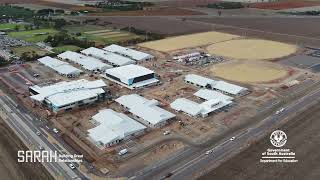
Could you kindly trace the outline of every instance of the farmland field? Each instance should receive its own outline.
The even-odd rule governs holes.
[[[58,33],[58,31],[53,29],[36,29],[38,30],[23,31],[17,32],[13,32],[9,33],[9,37],[10,35],[11,37],[27,41],[28,42],[40,42],[45,40],[49,35],[53,35],[57,33]]]
[[[82,33],[82,36],[79,38],[85,38],[92,41],[95,41],[97,45],[101,45],[100,44],[104,45],[108,43],[116,43],[122,41],[128,41],[126,40],[141,38],[141,36],[133,34],[133,33],[118,31],[112,31],[108,29],[105,30],[89,31]]]
[[[273,59],[282,57],[287,56],[296,52],[297,48],[295,45],[292,45],[273,41],[254,39],[238,39],[236,40],[227,41],[210,45],[207,49],[210,53],[221,56],[237,59],[254,60]]]
[[[24,47],[20,47],[12,48],[13,53],[16,55],[21,56],[24,52],[28,52],[32,53],[33,51],[40,56],[43,56],[49,53],[49,52],[39,48],[35,46],[22,46]]]
[[[141,38],[141,36],[128,32],[116,30],[110,29],[112,28],[107,28],[103,26],[91,25],[83,25],[85,26],[77,25],[70,25],[72,26],[68,26],[64,27],[64,29],[73,34],[82,33],[80,34],[82,35],[77,37],[81,39],[86,39],[90,41],[94,41],[97,45],[104,45],[110,43],[115,43],[132,39]]]
[[[215,43],[233,39],[235,38],[239,38],[239,36],[235,35],[217,32],[212,31],[210,32],[200,33],[182,36],[173,37],[161,40],[143,43],[139,44],[139,46],[140,46],[160,51],[165,52],[181,49],[194,47],[207,45]]]

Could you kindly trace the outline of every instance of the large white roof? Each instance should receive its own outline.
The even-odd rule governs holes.
[[[221,101],[230,101],[234,99],[235,98],[226,95],[217,91],[206,89],[201,89],[195,93],[193,94],[196,96],[206,100],[215,99],[217,99]]]
[[[39,59],[37,60],[40,62],[46,66],[47,66],[58,72],[58,73],[67,75],[70,74],[78,74],[82,72],[82,71],[70,65],[69,63],[61,61],[57,59],[49,57],[50,56],[46,56]]]
[[[58,107],[76,102],[82,100],[97,96],[98,95],[105,92],[102,88],[102,87],[106,87],[106,85],[102,80],[90,81],[83,79],[80,80],[67,82],[65,81],[57,83],[52,85],[41,87],[36,85],[36,86],[29,87],[40,94],[31,96],[32,99],[42,102],[42,101],[46,100]]]
[[[215,89],[226,92],[230,94],[235,95],[242,93],[243,91],[247,91],[249,89],[236,85],[223,81],[219,81],[212,87]]]
[[[209,84],[210,85],[214,84],[217,81],[208,78],[193,74],[189,74],[185,76],[185,81],[188,81],[193,83],[196,84],[200,85],[204,87]]]
[[[185,76],[185,81],[188,81],[193,83],[194,84],[200,85],[204,87],[210,84],[211,88],[219,90],[233,95],[237,95],[243,92],[243,91],[247,91],[249,89],[240,86],[223,81],[219,80],[215,80],[204,77],[197,75],[193,74],[189,74]]]
[[[104,70],[110,68],[112,68],[112,66],[104,63],[97,59],[83,55],[79,53],[68,51],[67,51],[56,56],[60,57],[58,58],[69,60],[73,62],[81,65],[85,69],[92,71],[99,69],[100,70]]]
[[[93,47],[91,47],[81,51],[81,53],[86,54],[84,55],[95,57],[103,60],[115,65],[120,66],[131,64],[133,64],[136,62],[130,59],[131,58],[124,57],[120,55],[110,52],[100,49]]]
[[[149,59],[155,57],[151,55],[143,52],[139,51],[124,47],[114,44],[111,45],[104,48],[104,50],[111,52],[116,53],[129,57],[134,60],[139,61]]]
[[[185,98],[179,98],[170,104],[170,107],[177,111],[182,111],[193,116],[196,116],[201,113],[202,109],[198,103],[192,101]]]
[[[193,116],[201,115],[205,115],[210,113],[211,112],[215,111],[232,103],[232,101],[221,101],[217,99],[211,99],[200,104],[184,98],[179,98],[170,104],[171,108],[175,109],[177,111],[182,111]]]
[[[159,103],[158,101],[153,99],[149,100],[143,97],[136,94],[132,94],[130,95],[125,95],[118,98],[115,101],[124,106],[128,108],[131,113],[137,116],[154,125],[172,118],[176,116],[174,114],[159,107],[158,108]]]
[[[120,140],[130,135],[143,130],[147,128],[146,127],[125,115],[121,113],[116,112],[110,109],[103,109],[105,110],[100,110],[98,114],[95,115],[91,118],[95,121],[99,123],[99,125],[93,128],[88,130],[89,134],[88,134],[94,141],[104,143],[102,144],[107,144],[112,142],[116,140]]]
[[[125,79],[127,80],[142,76],[147,75],[155,72],[142,66],[131,64],[132,65],[128,65],[114,68],[106,70],[106,73],[119,78],[121,79]]]

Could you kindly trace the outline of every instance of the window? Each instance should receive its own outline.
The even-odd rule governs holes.
[[[154,73],[150,73],[152,74],[149,74],[142,76],[134,78],[133,83],[135,83],[143,81],[154,78]]]

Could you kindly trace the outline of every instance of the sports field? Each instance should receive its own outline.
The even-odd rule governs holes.
[[[246,83],[264,83],[280,79],[285,77],[288,75],[288,71],[284,68],[280,67],[276,64],[268,62],[263,62],[249,61],[233,62],[223,64],[215,65],[210,69],[214,76],[217,76],[228,80]]]
[[[235,38],[239,38],[239,36],[230,34],[211,31],[211,32],[200,33],[188,35],[179,36],[168,38],[161,40],[153,41],[139,44],[139,46],[148,48],[159,51],[166,52],[187,48],[202,46],[211,44],[224,41],[230,40]]]
[[[50,29],[50,28],[48,29],[40,29],[25,31],[15,32],[11,32],[10,31],[9,36],[19,39],[24,40],[28,42],[40,42],[45,40],[49,35],[53,35],[57,33],[58,33],[58,31],[54,29]]]
[[[274,41],[255,39],[239,39],[235,40],[227,41],[224,42],[213,44],[207,47],[208,53],[235,59],[256,60],[273,59],[282,57],[287,56],[296,52],[297,50],[297,46]]]

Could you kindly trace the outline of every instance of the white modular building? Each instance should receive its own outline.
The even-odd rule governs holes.
[[[175,117],[175,114],[174,114],[159,107],[159,103],[158,101],[153,99],[149,100],[143,97],[136,94],[133,94],[129,95],[125,95],[120,97],[115,100],[118,103],[122,106],[128,109],[128,111],[134,115],[140,122],[152,128],[157,128],[167,124],[167,121]]]
[[[71,110],[80,107],[99,101],[103,101],[107,96],[106,85],[103,80],[90,81],[83,79],[72,81],[68,82],[64,81],[54,84],[46,86],[39,86],[37,85],[29,87],[29,91],[31,95],[30,97],[33,101],[38,102],[42,104],[54,112],[58,113],[59,112]]]
[[[89,56],[105,61],[114,66],[122,66],[131,64],[135,64],[136,62],[133,60],[127,57],[122,56],[117,54],[93,47],[91,47],[81,51],[82,54]]]
[[[211,89],[213,84],[215,84],[216,81],[212,79],[211,79],[201,76],[193,74],[190,74],[186,75],[184,80],[188,83],[194,85],[198,87],[204,88],[208,88]]]
[[[173,57],[174,60],[177,60],[191,58],[200,58],[201,54],[200,52],[195,52],[191,53],[182,55],[178,55]]]
[[[49,57],[50,56],[46,56],[39,59],[38,60],[39,62],[52,69],[61,75],[66,76],[71,78],[72,77],[78,77],[83,71],[80,70],[70,65],[69,63],[61,61],[57,59]]]
[[[89,71],[96,72],[103,72],[107,69],[112,68],[112,66],[104,63],[101,61],[95,58],[86,56],[79,53],[74,52],[70,51],[67,51],[58,55],[57,56],[57,57],[63,60],[67,60],[82,66],[85,69]]]
[[[130,89],[134,89],[139,88],[150,86],[159,83],[159,81],[156,77],[156,76],[155,72],[142,66],[131,64],[133,65],[128,65],[109,69],[105,70],[105,75],[102,76],[109,80],[117,83],[126,87]]]
[[[202,99],[206,100],[217,99],[221,101],[232,101],[234,98],[230,96],[229,96],[217,91],[208,89],[201,89],[195,93],[193,94],[196,96]]]
[[[249,93],[249,90],[247,88],[243,87],[233,84],[223,81],[218,81],[214,84],[213,89],[232,95],[236,95],[240,96],[245,95]]]
[[[189,74],[185,76],[185,82],[196,86],[198,87],[216,90],[227,94],[240,96],[245,95],[249,93],[249,91],[247,88],[243,87],[233,84],[223,81],[219,80],[215,80],[197,75],[193,74]]]
[[[145,61],[149,60],[154,59],[154,56],[147,53],[146,53],[132,49],[125,47],[124,47],[114,44],[111,45],[106,47],[103,49],[109,52],[116,53],[123,56],[128,57],[134,60],[139,62],[140,61]]]
[[[221,101],[217,99],[211,99],[200,104],[193,101],[189,100],[185,98],[179,98],[170,104],[170,107],[177,111],[178,112],[183,112],[190,116],[196,117],[200,116],[204,118],[205,117],[207,117],[210,113],[221,110],[223,108],[233,103],[231,102],[233,101]]]
[[[97,114],[92,117],[91,122],[96,126],[93,128],[88,130],[88,139],[93,142],[101,149],[117,144],[123,141],[143,134],[146,128],[145,126],[134,120],[124,114],[116,112],[110,109],[100,110]]]

